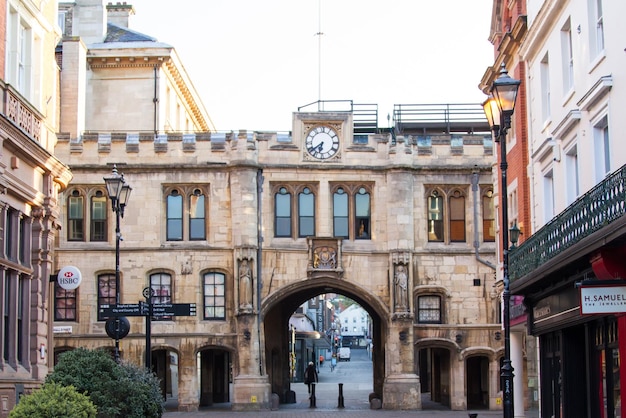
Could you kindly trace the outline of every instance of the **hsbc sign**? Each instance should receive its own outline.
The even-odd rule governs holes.
[[[78,268],[73,266],[68,266],[61,268],[57,275],[57,282],[62,289],[68,290],[72,290],[77,288],[80,284],[82,280],[82,275]]]

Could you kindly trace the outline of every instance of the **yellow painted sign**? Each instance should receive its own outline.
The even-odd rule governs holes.
[[[257,397],[253,395],[252,397],[251,395],[250,401],[251,399],[251,403],[256,403],[257,401]]]

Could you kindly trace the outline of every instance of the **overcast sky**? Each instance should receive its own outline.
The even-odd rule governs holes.
[[[457,103],[481,103],[485,98],[477,87],[487,67],[493,63],[493,46],[488,42],[492,0],[135,0],[126,0],[136,8],[130,27],[171,45],[176,49],[217,130],[253,130],[290,131],[292,115],[299,107],[317,100],[352,100],[356,103],[378,103],[379,126],[387,126],[387,114],[392,113],[394,104]]]

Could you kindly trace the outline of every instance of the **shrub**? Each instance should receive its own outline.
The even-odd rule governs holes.
[[[46,383],[39,389],[28,395],[22,396],[18,404],[9,414],[9,418],[95,418],[97,413],[97,409],[91,401],[88,396],[78,392],[73,386],[65,386],[55,383]]]
[[[59,361],[54,370],[47,378],[46,382],[56,382],[67,386],[72,385],[80,391],[86,392],[98,410],[98,417],[105,418],[157,418],[162,416],[164,409],[163,401],[160,390],[159,380],[148,370],[129,363],[117,364],[108,353],[102,350],[89,350],[80,348],[75,350],[67,352],[60,356]]]

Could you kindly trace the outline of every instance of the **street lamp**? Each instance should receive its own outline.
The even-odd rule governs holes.
[[[132,189],[125,181],[123,174],[119,176],[116,166],[114,166],[111,177],[104,177],[106,187],[108,196],[111,201],[113,211],[116,215],[116,227],[115,231],[116,235],[115,260],[116,258],[115,277],[115,290],[116,304],[120,305],[120,241],[122,240],[120,230],[120,218],[123,218],[125,206],[126,206]],[[120,356],[119,349],[120,317],[115,317],[115,360],[119,363]]]
[[[495,137],[495,141],[500,143],[501,199],[502,220],[500,230],[502,237],[503,282],[504,286],[503,295],[504,349],[505,349],[503,365],[501,371],[501,376],[503,384],[503,418],[513,418],[513,383],[514,371],[511,364],[510,321],[510,292],[508,256],[509,252],[508,221],[507,162],[506,139],[507,132],[511,125],[511,118],[514,111],[517,94],[521,81],[510,77],[503,62],[498,79],[493,81],[490,91],[491,95],[483,104],[484,111]],[[511,234],[512,238],[516,231],[514,229]],[[519,239],[519,233],[514,237]]]

